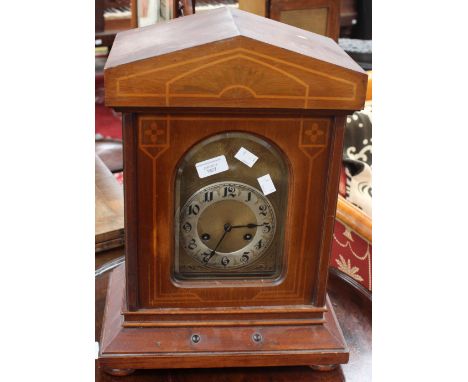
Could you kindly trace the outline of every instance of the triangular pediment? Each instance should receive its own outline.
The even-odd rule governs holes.
[[[361,107],[364,99],[367,77],[361,68],[331,39],[262,17],[230,8],[222,8],[210,12],[189,16],[150,26],[119,33],[115,41],[106,66],[106,102],[107,106],[156,107],[229,107],[266,108],[337,109],[351,110]]]

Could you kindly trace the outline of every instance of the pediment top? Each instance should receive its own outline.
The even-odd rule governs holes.
[[[236,9],[225,7],[214,10],[171,20],[170,21],[118,33],[106,64],[106,69],[114,68],[120,66],[181,51],[199,46],[237,38],[241,36],[252,40],[260,45],[271,45],[310,58],[314,59],[355,72],[365,73],[332,39],[269,19]]]

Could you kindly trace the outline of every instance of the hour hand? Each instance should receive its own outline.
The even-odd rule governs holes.
[[[258,224],[250,223],[249,224],[243,225],[235,225],[230,227],[231,229],[234,228],[253,228],[266,225],[269,223]]]

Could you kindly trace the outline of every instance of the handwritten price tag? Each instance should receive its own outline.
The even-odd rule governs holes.
[[[210,176],[229,170],[225,155],[220,156],[216,157],[197,163],[196,164],[196,169],[200,178],[204,178]]]

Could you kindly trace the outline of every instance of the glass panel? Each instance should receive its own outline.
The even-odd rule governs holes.
[[[180,279],[247,278],[274,278],[280,276],[283,262],[283,247],[288,188],[289,170],[283,155],[276,147],[255,135],[237,132],[230,132],[213,136],[194,146],[185,156],[179,165],[176,179],[175,232],[175,278]],[[276,191],[270,193],[259,185],[258,178],[269,175]],[[241,148],[249,152],[240,160],[235,157]],[[255,158],[248,153],[258,157],[254,164],[250,167]]]

